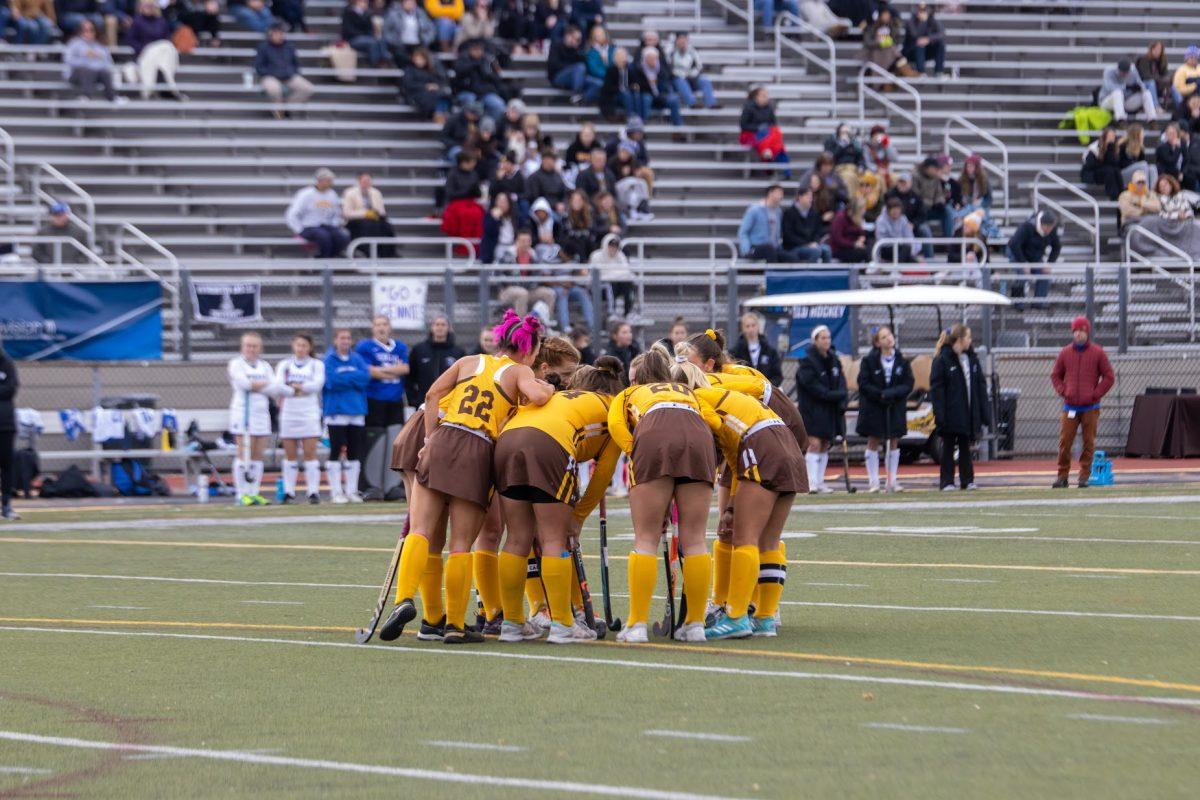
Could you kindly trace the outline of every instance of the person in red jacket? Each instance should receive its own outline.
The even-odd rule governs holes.
[[[1068,487],[1072,447],[1078,430],[1082,429],[1082,443],[1078,487],[1087,488],[1091,470],[1101,399],[1112,387],[1115,381],[1114,372],[1102,347],[1090,341],[1090,321],[1081,315],[1072,321],[1072,342],[1061,350],[1053,367],[1051,378],[1055,391],[1063,400],[1059,442],[1058,473],[1052,488]]]

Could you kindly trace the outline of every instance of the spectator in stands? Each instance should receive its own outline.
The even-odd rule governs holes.
[[[758,370],[776,387],[781,386],[783,381],[782,362],[778,351],[762,336],[763,320],[756,312],[746,312],[740,319],[740,338],[729,353],[733,358]]]
[[[84,230],[70,220],[70,207],[66,202],[54,201],[48,207],[48,218],[41,224],[36,235],[40,238],[69,238],[74,240],[85,250],[90,250]],[[74,264],[87,263],[88,259],[82,250],[69,244],[46,243],[35,243],[32,253],[33,259],[39,264],[51,264],[55,263]],[[60,262],[56,262],[56,251],[59,255]]]
[[[567,187],[559,170],[557,155],[553,149],[544,149],[540,155],[540,167],[525,179],[525,199],[532,205],[539,199],[545,199],[557,214],[564,214],[566,207]]]
[[[558,242],[561,237],[561,225],[550,204],[544,197],[538,197],[531,205],[529,221],[533,229],[535,242],[534,247],[543,263],[558,263],[561,259],[561,248]]]
[[[563,164],[564,177],[571,183],[578,184],[579,178],[590,166],[592,159],[592,154],[598,152],[605,156],[601,164],[602,171],[607,166],[607,157],[603,146],[598,139],[594,124],[584,121],[574,139],[567,149]],[[589,197],[593,194],[594,190],[588,193]]]
[[[104,26],[104,16],[101,12],[99,0],[54,0],[55,12],[57,24],[65,40],[78,33],[79,24],[85,20],[90,21],[97,30]]]
[[[498,298],[501,306],[512,307],[519,314],[523,316],[530,311],[548,325],[557,301],[555,290],[548,285],[528,283],[510,285],[502,288]],[[518,231],[514,248],[501,259],[500,263],[527,267],[543,263],[534,244],[534,233],[524,228]],[[545,275],[545,271],[534,269],[522,269],[517,272],[518,277],[531,278]]]
[[[923,246],[916,241],[912,224],[904,214],[904,206],[900,199],[892,197],[886,201],[884,214],[880,215],[875,223],[874,235],[877,243],[886,240],[896,240],[880,251],[881,257],[891,259],[900,263],[925,261],[924,247],[933,248],[928,244]]]
[[[1194,138],[1196,133],[1200,133],[1200,91],[1187,97],[1182,105],[1177,108],[1176,119],[1185,133]]]
[[[982,166],[982,158],[976,153],[971,153],[965,161],[963,169],[957,180],[962,207],[968,210],[978,207],[986,209],[990,209],[992,205],[992,193],[986,173]]]
[[[925,74],[928,60],[932,59],[934,63],[933,77],[940,77],[944,74],[946,50],[944,30],[941,21],[937,19],[929,3],[925,2],[917,2],[911,15],[905,24],[905,39],[902,54],[915,68],[916,74]]]
[[[57,18],[53,0],[10,0],[9,6],[17,44],[28,44],[39,45],[49,43],[54,34]]]
[[[446,152],[447,160],[454,161],[468,138],[475,133],[483,114],[483,105],[477,101],[463,103],[460,112],[451,116],[443,126],[440,138]]]
[[[760,16],[762,28],[767,31],[772,31],[776,12],[785,12],[800,17],[801,13],[799,0],[753,0],[754,11]]]
[[[601,25],[594,25],[588,34],[585,52],[585,64],[588,76],[594,81],[599,81],[603,85],[615,48],[610,42],[606,29]]]
[[[668,331],[668,335],[662,341],[669,346],[669,350],[674,353],[676,344],[684,342],[689,338],[690,334],[688,328],[686,318],[682,316],[676,316],[673,321]]]
[[[341,20],[341,37],[362,56],[366,59],[370,67],[377,67],[387,56],[387,46],[383,39],[376,36],[372,16],[368,7],[368,0],[350,0],[343,10]]]
[[[1158,180],[1155,193],[1161,209],[1157,215],[1144,215],[1138,224],[1142,229],[1161,238],[1176,248],[1181,249],[1193,259],[1200,258],[1200,227],[1195,224],[1195,214],[1192,204],[1195,194],[1182,192],[1177,181],[1169,175],[1161,175]],[[1178,251],[1168,249],[1145,237],[1139,237],[1131,241],[1131,246],[1144,256],[1174,258],[1178,257]]]
[[[408,65],[404,69],[401,81],[401,90],[407,102],[424,117],[429,119],[436,124],[444,124],[450,107],[451,95],[446,77],[439,64],[431,59],[430,54],[422,47],[416,47],[410,52]]]
[[[1173,99],[1171,94],[1173,74],[1170,70],[1162,41],[1154,41],[1149,46],[1146,52],[1136,60],[1135,65],[1139,78],[1147,90],[1153,92],[1157,103],[1157,107],[1161,108],[1166,101]]]
[[[915,77],[917,73],[903,55],[899,41],[900,27],[894,17],[891,8],[886,5],[880,8],[874,21],[867,26],[863,34],[863,48],[860,56],[864,62],[871,63],[887,71],[906,78]]]
[[[221,8],[219,0],[172,0],[165,11],[174,28],[181,24],[190,27],[196,36],[198,44],[206,46],[220,47],[221,23],[220,18]],[[111,15],[106,20],[110,19],[115,30],[118,20]]]
[[[857,192],[859,174],[866,170],[866,163],[861,140],[854,128],[845,122],[838,124],[834,132],[823,142],[823,150],[833,156],[834,170],[842,179],[851,195]]]
[[[621,240],[618,235],[610,233],[602,239],[600,247],[592,253],[589,259],[589,265],[600,271],[601,281],[608,287],[612,302],[612,313],[616,312],[616,302],[619,298],[622,304],[621,317],[628,319],[634,317],[635,307],[634,273],[629,268],[628,258],[621,249]]]
[[[582,33],[578,27],[571,25],[566,28],[561,40],[551,43],[547,59],[547,76],[551,84],[570,93],[570,102],[577,105],[583,102],[594,102],[598,96],[603,81],[588,75],[582,43]]]
[[[448,318],[440,313],[431,319],[429,325],[429,334],[426,339],[412,348],[409,360],[410,370],[405,386],[408,403],[415,408],[423,405],[426,393],[439,376],[465,354],[457,344]]]
[[[380,190],[372,185],[372,177],[368,171],[358,172],[356,185],[347,188],[342,194],[342,211],[351,240],[363,237],[394,237],[395,233],[387,217],[385,204]],[[377,251],[380,258],[396,258],[396,253],[394,244],[380,244]]]
[[[473,6],[461,17],[455,39],[453,43],[457,46],[470,39],[478,39],[489,42],[493,40],[495,33],[495,23],[491,17],[491,7],[488,0],[476,0]]]
[[[590,287],[588,283],[589,272],[585,269],[556,272],[549,282],[556,299],[555,311],[558,330],[566,331],[571,327],[570,310],[570,302],[575,303],[579,308],[586,323],[589,327],[595,324],[594,311],[592,303]]]
[[[808,263],[819,262],[828,263],[832,261],[832,252],[829,246],[822,242],[824,224],[820,212],[814,207],[814,196],[811,186],[801,183],[797,190],[795,203],[784,210],[782,220],[782,247],[799,261]]]
[[[441,231],[447,235],[465,238],[471,240],[478,240],[482,238],[484,210],[478,201],[482,194],[479,177],[476,171],[478,156],[476,151],[464,148],[455,155],[456,167],[449,173],[445,187],[444,196],[445,207],[442,216]]]
[[[276,24],[271,27],[264,41],[258,45],[254,65],[255,72],[259,77],[262,88],[274,105],[273,115],[279,120],[290,115],[284,105],[285,97],[288,104],[299,105],[308,102],[314,91],[313,85],[301,75],[299,59],[294,45],[287,40],[283,26]]]
[[[976,489],[972,459],[972,447],[981,435],[983,427],[993,425],[986,378],[972,344],[971,330],[965,325],[957,323],[940,337],[934,356],[930,374],[931,395],[936,429],[941,441],[940,487],[942,491],[954,490],[955,454],[957,449],[960,487],[964,490]]]
[[[274,18],[265,0],[230,0],[228,7],[229,12],[240,25],[254,32],[266,34],[274,22]]]
[[[271,0],[271,10],[274,16],[285,23],[290,32],[299,31],[308,34],[308,28],[304,15],[304,0]]]
[[[673,126],[679,127],[683,125],[679,95],[675,91],[672,77],[662,61],[658,48],[647,47],[642,50],[640,62],[637,68],[644,78],[644,86],[641,98],[640,116],[644,119],[648,119],[653,110],[666,110]],[[683,134],[675,134],[678,141]]]
[[[655,215],[650,211],[651,187],[652,172],[646,167],[636,165],[636,143],[627,139],[621,143],[617,151],[617,156],[612,166],[612,174],[616,181],[614,194],[621,214],[630,222],[651,221]]]
[[[1141,111],[1144,119],[1152,121],[1157,119],[1157,107],[1154,94],[1143,85],[1128,59],[1122,59],[1114,66],[1108,67],[1103,74],[1103,81],[1100,91],[1100,107],[1112,112],[1114,120],[1118,123],[1124,123],[1128,118],[1130,112]]]
[[[85,19],[77,26],[77,34],[68,44],[63,53],[64,75],[76,93],[78,99],[93,99],[99,91],[110,103],[125,104],[129,99],[116,93],[113,83],[114,64],[110,52],[96,39],[96,28],[90,19]]]
[[[746,102],[743,106],[739,120],[739,144],[754,149],[762,161],[790,165],[790,160],[768,91],[765,86],[755,86],[749,91]],[[791,180],[791,169],[785,166],[782,173],[785,179]]]
[[[1103,348],[1090,340],[1091,323],[1085,316],[1078,316],[1071,323],[1072,342],[1060,350],[1051,373],[1051,382],[1056,393],[1063,401],[1060,423],[1057,476],[1051,488],[1064,488],[1068,487],[1071,462],[1071,451],[1078,431],[1083,432],[1078,477],[1078,488],[1088,488],[1092,465],[1101,399],[1115,385],[1115,375]]]
[[[534,10],[532,35],[533,41],[527,52],[533,54],[540,54],[545,50],[545,41],[560,39],[566,23],[566,10],[562,7],[567,4],[562,0],[539,0]]]
[[[537,25],[537,4],[528,0],[500,0],[497,13],[497,33],[500,38],[511,43],[511,53],[515,55],[528,53],[534,41],[534,36]]]
[[[905,215],[912,224],[916,235],[920,237],[928,237],[932,235],[928,226],[925,222],[925,212],[924,203],[916,192],[913,186],[912,174],[908,172],[897,173],[895,186],[885,194],[884,201],[893,197],[897,198],[902,202]]]
[[[0,519],[16,521],[22,517],[11,508],[11,501],[14,494],[14,445],[16,430],[15,400],[19,387],[18,373],[14,361],[5,351],[0,341]]]
[[[843,179],[835,172],[833,157],[828,153],[822,152],[817,157],[813,166],[800,178],[800,184],[812,187],[814,191],[814,203],[822,215],[823,221],[827,224],[832,221],[834,213],[850,201],[850,193]]]
[[[299,190],[286,211],[285,217],[287,225],[296,235],[315,246],[315,257],[328,258],[341,256],[350,240],[349,233],[342,227],[341,202],[333,187],[335,176],[333,172],[325,167],[316,171],[314,184]]]
[[[1122,170],[1122,178],[1127,184],[1136,170],[1146,171],[1150,184],[1154,183],[1157,177],[1157,170],[1152,164],[1148,163],[1148,154],[1145,144],[1144,128],[1139,124],[1135,123],[1129,125],[1119,142]]]
[[[476,152],[478,160],[476,171],[477,175],[482,183],[490,183],[495,176],[499,163],[500,144],[495,134],[497,126],[495,120],[490,117],[483,117],[480,121],[476,131],[468,140],[467,147]]]
[[[837,15],[824,0],[800,0],[801,18],[810,25],[825,33],[832,38],[839,39],[849,32],[845,20]]]
[[[890,168],[900,160],[899,154],[892,145],[885,126],[877,123],[871,127],[868,139],[864,144],[864,153],[867,169],[874,171],[882,178],[885,191],[893,185],[893,179]]]
[[[763,200],[752,204],[745,211],[738,230],[739,251],[744,258],[772,263],[797,261],[799,257],[784,249],[782,240],[783,216],[781,205],[784,194],[783,186],[773,184],[767,187]]]
[[[571,10],[570,23],[586,33],[593,27],[605,24],[605,15],[602,0],[573,0],[570,6]]]
[[[1016,264],[1035,264],[1039,266],[1028,268],[1027,274],[1034,276],[1044,275],[1047,271],[1040,265],[1056,262],[1061,251],[1061,243],[1057,229],[1058,219],[1053,211],[1048,210],[1037,212],[1019,225],[1006,246],[1005,253],[1010,262]],[[1034,296],[1040,298],[1048,296],[1049,281],[1042,278],[1034,281]],[[1009,291],[1011,297],[1025,297],[1025,280],[1016,279],[1010,284]]]
[[[179,100],[184,100],[175,83],[175,75],[179,61],[179,54],[171,40],[171,28],[155,0],[141,0],[138,6],[138,14],[133,18],[126,36],[126,43],[132,49],[141,83],[142,98],[146,100],[157,84],[159,73],[164,77],[167,88],[159,93],[161,97]]]
[[[372,338],[360,340],[355,347],[355,352],[368,364],[370,380],[366,387],[367,409],[365,424],[367,428],[385,428],[404,423],[405,399],[404,377],[410,373],[408,346],[404,342],[393,339],[391,321],[387,315],[377,314],[372,319]]]
[[[476,344],[467,351],[466,355],[479,355],[483,354],[490,355],[494,353],[495,349],[495,338],[492,325],[486,325],[480,329],[478,340]]]
[[[437,37],[436,27],[427,13],[418,5],[417,0],[402,0],[391,4],[384,18],[383,39],[390,51],[393,59],[397,66],[404,67],[408,65],[413,54],[418,49],[428,49]]]
[[[1172,94],[1177,107],[1181,106],[1187,98],[1197,94],[1197,89],[1200,84],[1200,46],[1190,44],[1185,51],[1184,62],[1175,71],[1172,82]]]
[[[716,99],[711,80],[704,73],[704,66],[698,52],[690,43],[689,36],[686,30],[676,33],[673,47],[667,52],[667,60],[675,78],[675,85],[684,105],[693,108],[700,106],[702,101],[703,108],[721,108]]]
[[[615,357],[622,362],[624,368],[627,373],[632,360],[641,353],[641,349],[634,340],[633,329],[629,323],[623,320],[617,320],[610,326],[610,338],[597,355],[607,355]]]
[[[1102,186],[1109,201],[1115,201],[1122,190],[1122,155],[1116,129],[1108,126],[1101,132],[1099,137],[1084,151],[1084,161],[1081,171],[1081,179],[1085,184]]]
[[[497,192],[492,195],[490,208],[483,222],[483,232],[480,249],[480,261],[488,264],[498,262],[512,250],[516,241],[517,221],[514,204],[510,195],[504,192]]]
[[[594,364],[596,356],[595,351],[591,344],[592,336],[590,328],[582,326],[576,326],[570,330],[569,335],[572,344],[579,352],[581,357],[579,362],[583,365],[590,365]]]
[[[1156,193],[1150,191],[1146,173],[1140,169],[1134,171],[1129,184],[1119,197],[1118,202],[1120,232],[1123,236],[1131,225],[1138,224],[1143,216],[1157,214],[1161,209],[1161,204]]]
[[[465,12],[465,5],[463,0],[425,0],[424,4],[426,12],[434,22],[436,28],[439,47],[443,52],[449,52],[452,48],[457,30],[458,24]]]
[[[866,247],[867,242],[863,216],[863,205],[861,199],[855,198],[836,213],[830,225],[829,241],[833,256],[836,260],[846,263],[864,263],[869,260],[870,254]]]
[[[629,120],[635,117],[643,120],[648,117],[650,101],[649,96],[650,88],[643,72],[635,66],[630,65],[628,50],[619,46],[613,52],[611,62],[607,68],[598,99],[601,111],[610,120],[620,119],[623,114],[624,119]]]
[[[575,180],[576,187],[583,191],[588,198],[593,198],[601,192],[612,192],[615,187],[615,179],[608,168],[606,151],[600,146],[588,152],[589,162],[577,174]]]
[[[522,120],[527,112],[524,102],[517,98],[512,98],[506,105],[505,112],[497,121],[497,136],[504,144],[506,150],[510,148],[509,140],[515,134],[520,132]]]
[[[940,167],[937,157],[929,156],[921,163],[914,177],[914,188],[925,209],[925,222],[938,222],[941,228],[941,236],[948,237],[953,234],[953,209],[940,175]]]
[[[1182,188],[1192,192],[1200,191],[1200,136],[1193,134],[1188,138],[1185,159],[1181,181]],[[1200,110],[1200,95],[1196,101],[1189,101],[1189,103],[1195,103]]]
[[[570,193],[562,219],[559,243],[564,253],[571,261],[583,263],[587,261],[598,242],[594,237],[593,225],[594,223],[591,205],[584,193],[577,189]]]
[[[457,94],[457,100],[461,104],[477,101],[482,103],[486,114],[494,118],[499,118],[504,114],[506,106],[506,98],[508,91],[502,82],[499,65],[495,58],[487,52],[483,40],[474,39],[464,43],[454,64],[454,88]],[[439,0],[426,0],[431,4]],[[456,0],[460,7],[463,0]]]
[[[626,221],[617,206],[614,195],[606,191],[600,191],[593,196],[593,233],[598,242],[608,235],[615,235],[619,238],[624,236],[627,228]]]
[[[1159,176],[1168,175],[1178,180],[1181,178],[1186,157],[1186,147],[1182,139],[1181,132],[1178,124],[1173,122],[1166,127],[1155,151],[1155,164]]]

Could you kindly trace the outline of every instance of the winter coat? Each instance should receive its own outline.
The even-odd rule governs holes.
[[[367,414],[367,399],[366,390],[370,380],[369,366],[362,356],[352,350],[344,359],[331,349],[324,358],[325,380],[322,392],[323,400],[322,407],[324,416],[345,415],[354,416]]]
[[[585,55],[582,48],[574,48],[567,45],[561,40],[551,43],[547,59],[547,79],[553,81],[560,71],[577,63],[585,63]]]
[[[525,199],[531,203],[540,198],[544,198],[552,205],[564,202],[567,194],[567,187],[561,175],[557,170],[548,172],[540,168],[525,179]]]
[[[773,384],[777,387],[782,384],[783,378],[780,353],[768,343],[766,339],[760,336],[759,341],[760,348],[757,361],[752,360],[749,345],[744,337],[740,337],[730,354],[735,360],[745,363],[761,372]]]
[[[285,83],[300,72],[300,65],[295,47],[291,42],[285,41],[277,46],[269,41],[263,41],[257,46],[254,67],[256,74],[260,77],[273,77]]]
[[[601,89],[599,95],[599,105],[603,113],[610,115],[619,110],[623,110],[620,99],[620,91],[651,93],[651,88],[643,72],[633,64],[628,65],[623,71],[614,64],[610,64],[605,72]]]
[[[409,404],[415,408],[424,403],[426,393],[440,375],[464,355],[464,351],[455,344],[454,334],[450,332],[444,342],[434,342],[431,336],[415,346],[410,353],[410,373],[406,380],[406,393]]]
[[[815,347],[809,346],[805,355],[799,362],[796,377],[797,399],[805,427],[810,437],[831,441],[845,432],[844,414],[848,398],[847,384],[836,352],[832,347],[823,358]]]
[[[898,348],[894,352],[895,359],[890,383],[886,382],[881,351],[874,347],[861,361],[857,379],[859,394],[859,413],[857,421],[857,433],[861,436],[879,438],[902,438],[907,430],[906,401],[914,386],[914,380],[910,365]]]
[[[862,145],[859,139],[853,137],[844,143],[838,140],[835,136],[831,135],[824,142],[823,149],[833,157],[835,166],[852,165],[860,169],[866,170],[866,163]]]
[[[739,129],[744,132],[756,133],[764,127],[769,128],[778,125],[777,119],[773,105],[760,106],[751,100],[743,106],[739,121]]]
[[[1104,395],[1111,389],[1115,382],[1115,376],[1103,347],[1089,341],[1081,351],[1073,342],[1061,350],[1052,369],[1051,380],[1056,393],[1062,398],[1069,409],[1082,410],[1097,406]]]
[[[348,6],[343,9],[341,20],[341,38],[348,42],[352,41],[356,38],[363,36],[374,38],[374,29],[372,19],[369,11],[360,12],[353,6]]]
[[[486,56],[477,59],[464,52],[454,63],[453,87],[456,93],[470,92],[480,98],[490,93],[495,94],[503,99],[507,100],[511,94],[501,79],[495,68],[495,61]]]
[[[400,3],[394,3],[384,17],[383,40],[393,47],[399,47],[403,45],[402,36],[406,14]],[[436,38],[436,28],[428,14],[418,6],[414,11],[417,22],[418,38],[420,46],[430,46]]]
[[[933,359],[930,378],[932,403],[934,412],[936,429],[940,432],[967,436],[973,440],[978,438],[984,425],[991,426],[992,420],[985,375],[973,348],[966,351],[968,356],[971,379],[969,399],[959,357],[950,345],[945,345]]]
[[[821,215],[814,205],[810,207],[807,213],[803,212],[794,204],[784,209],[782,221],[782,242],[785,249],[794,249],[810,245],[821,241],[823,230],[823,223]]]
[[[1039,214],[1029,218],[1018,227],[1010,239],[1007,247],[1009,259],[1017,263],[1030,263],[1039,264],[1043,262],[1047,247],[1049,247],[1049,255],[1046,261],[1052,263],[1056,261],[1061,251],[1061,243],[1057,227],[1047,236],[1042,235],[1038,222]]]
[[[132,50],[135,59],[139,56],[144,48],[156,41],[170,39],[171,33],[170,25],[166,19],[161,16],[150,16],[139,14],[133,17],[126,35],[126,43]]]
[[[602,348],[598,355],[607,355],[615,357],[622,362],[624,372],[628,373],[632,360],[642,352],[636,342],[631,342],[629,346],[624,347],[617,345],[611,338]]]
[[[947,197],[945,187],[937,173],[931,171],[927,172],[924,166],[913,173],[913,187],[915,192],[928,209],[945,204]]]
[[[893,188],[884,195],[884,205],[888,199],[895,197],[900,200],[904,207],[904,214],[915,227],[925,221],[925,204],[915,190],[911,189],[907,192],[902,192],[897,188]]]
[[[0,347],[0,431],[12,431],[16,429],[15,418],[15,398],[20,385],[14,360]]]
[[[830,225],[829,244],[834,251],[856,249],[859,245],[857,241],[867,233],[864,229],[854,222],[846,209],[842,209],[836,213]]]
[[[1181,142],[1173,147],[1164,140],[1155,149],[1155,162],[1159,175],[1170,175],[1177,180],[1181,178],[1187,153],[1187,143]]]

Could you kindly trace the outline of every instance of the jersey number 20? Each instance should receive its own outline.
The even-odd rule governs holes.
[[[494,404],[494,394],[489,390],[480,391],[477,386],[470,384],[464,388],[462,400],[458,409],[458,413],[469,416],[474,416],[486,422],[490,420],[490,411]]]

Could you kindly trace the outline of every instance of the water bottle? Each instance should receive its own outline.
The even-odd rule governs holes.
[[[196,497],[198,503],[207,503],[209,499],[209,475],[202,474],[197,477],[196,486]]]
[[[276,502],[281,504],[285,496],[284,484],[282,478],[278,478],[276,481]]]

